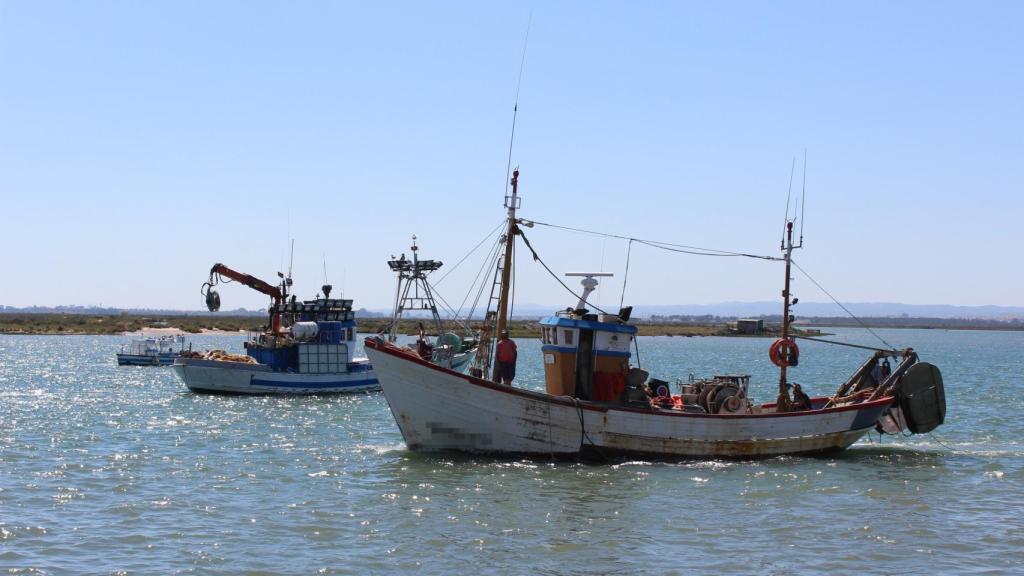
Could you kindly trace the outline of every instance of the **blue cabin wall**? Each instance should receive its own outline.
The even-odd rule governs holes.
[[[290,369],[294,370],[298,363],[297,350],[295,346],[288,346],[279,348],[269,348],[251,347],[247,349],[248,355],[255,359],[258,363],[267,365],[276,371],[286,371]]]

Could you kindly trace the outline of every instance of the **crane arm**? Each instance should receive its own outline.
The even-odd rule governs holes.
[[[220,263],[216,263],[211,269],[210,274],[210,285],[214,284],[214,276],[219,275],[226,277],[239,282],[257,291],[268,295],[272,297],[277,304],[281,303],[283,296],[279,287],[270,284],[253,276],[235,271]]]
[[[253,276],[235,271],[218,262],[211,268],[209,281],[203,287],[207,306],[210,311],[217,311],[220,307],[220,296],[212,288],[217,282],[220,277],[225,277],[240,283],[259,292],[269,295],[274,300],[274,305],[270,310],[271,333],[278,334],[281,328],[281,316],[277,307],[284,301],[285,294],[282,288],[270,284]]]

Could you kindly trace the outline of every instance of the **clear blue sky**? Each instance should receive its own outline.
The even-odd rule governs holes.
[[[103,2],[1,2],[0,6],[0,192],[5,252],[0,304],[199,308],[199,287],[213,262],[221,262],[269,280],[286,265],[289,234],[296,242],[294,270],[299,296],[312,298],[321,282],[324,255],[330,280],[362,307],[389,308],[394,282],[384,262],[418,234],[425,255],[454,264],[501,219],[510,123],[524,33],[533,10],[513,160],[522,169],[523,217],[673,242],[777,254],[791,160],[808,149],[807,248],[797,254],[800,264],[842,301],[1024,305],[1024,230],[1024,4],[1017,2],[579,3]],[[626,301],[636,304],[707,303],[777,299],[783,275],[778,264],[672,255],[634,246]],[[535,229],[527,233],[554,270],[604,269],[619,274],[602,289],[602,301],[618,304],[626,247],[623,242]],[[571,299],[525,256],[517,269],[517,301],[564,306]],[[448,301],[460,301],[479,264],[474,258],[439,286]],[[233,285],[221,291],[226,308],[265,306],[263,296]],[[795,292],[805,300],[826,300],[797,273]]]

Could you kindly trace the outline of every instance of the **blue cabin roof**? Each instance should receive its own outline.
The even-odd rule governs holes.
[[[567,328],[584,329],[589,329],[599,331],[630,334],[636,334],[638,330],[636,326],[627,324],[604,322],[593,320],[588,320],[569,318],[557,316],[552,316],[541,319],[540,324],[543,326],[551,326]]]

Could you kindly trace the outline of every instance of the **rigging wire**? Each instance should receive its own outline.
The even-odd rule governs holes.
[[[482,297],[483,293],[488,286],[487,280],[489,277],[492,281],[490,284],[492,290],[489,294],[489,299],[493,294],[493,277],[486,275],[482,277],[476,297],[474,300],[473,305],[468,314],[471,319],[474,315]],[[496,270],[498,261],[501,255],[501,246],[502,242],[500,237],[495,247],[495,251],[487,264],[487,271]],[[483,319],[485,319],[490,308],[491,299],[485,307]]]
[[[502,219],[502,221],[484,236],[484,238],[465,255],[453,266],[447,270],[435,284],[435,285],[439,284],[452,272],[478,249],[487,239],[491,238],[500,227],[507,224],[507,219]]]
[[[860,325],[891,350],[896,350],[896,348],[886,341],[869,327],[840,302],[835,298],[831,294],[794,260],[790,259],[790,262],[799,270],[816,286],[836,304],[841,308],[852,318],[857,321]]]
[[[535,261],[539,262],[549,274],[571,294],[585,304],[603,314],[607,314],[609,313],[592,304],[583,299],[581,295],[576,293],[563,282],[548,266],[539,256],[530,243],[526,236],[525,236],[520,229],[520,235],[523,239],[524,243],[531,252]]]
[[[480,299],[485,283],[481,278],[485,271],[492,268],[495,259],[494,255],[500,243],[501,238],[500,234],[495,240],[494,244],[490,249],[461,303],[458,312],[460,314],[464,307],[478,281],[480,282],[480,286],[470,311],[467,316],[467,321],[471,320]]]
[[[849,343],[806,336],[795,334],[796,335],[791,335],[791,337],[809,341],[836,345],[849,347],[879,352],[884,352],[890,354],[898,354],[899,351],[892,349],[888,349]]]
[[[530,220],[527,221],[535,225],[576,232],[624,240],[630,240],[653,247],[669,251],[706,256],[722,256],[745,257],[773,261],[780,261],[784,259],[778,257],[736,252],[678,244],[660,241],[650,240],[595,231]]]
[[[451,315],[451,319],[455,322],[467,332],[472,333],[471,329],[464,323],[460,320],[456,312],[451,306],[436,289],[435,285],[427,283],[431,289],[432,293],[441,303],[446,312]]]
[[[620,311],[623,306],[624,302],[624,297],[628,278],[631,253],[631,247],[634,240],[630,239],[628,245],[627,252],[627,256],[625,269],[623,281],[622,294],[620,298]]]

